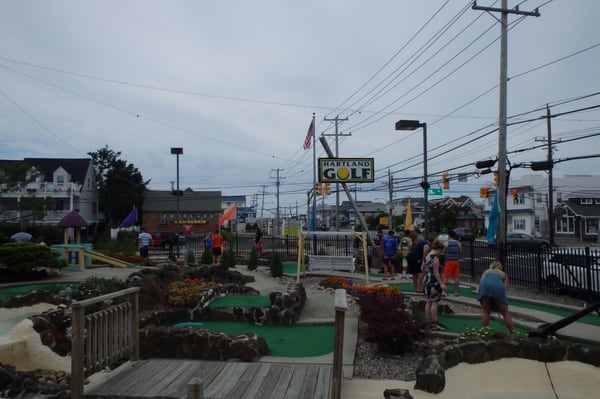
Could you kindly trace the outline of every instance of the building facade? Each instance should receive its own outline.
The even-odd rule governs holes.
[[[36,223],[57,225],[60,220],[72,210],[78,209],[80,214],[91,226],[104,220],[99,212],[98,201],[98,191],[95,176],[95,171],[91,159],[37,158],[25,158],[21,160],[0,160],[0,174],[4,167],[9,167],[18,163],[25,163],[28,168],[24,175],[19,177],[20,183],[9,187],[5,184],[0,191],[0,222]],[[27,204],[37,203],[35,210]],[[38,208],[42,203],[42,209]]]

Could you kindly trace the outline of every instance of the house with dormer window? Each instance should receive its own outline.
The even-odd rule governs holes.
[[[554,211],[555,219],[555,232],[557,239],[558,237],[570,240],[576,240],[580,242],[599,242],[600,212],[600,191],[594,192],[588,190],[584,191],[570,193],[569,198],[558,203]]]
[[[78,209],[81,216],[91,225],[96,224],[104,219],[98,210],[98,192],[92,159],[46,158],[25,158],[21,160],[0,160],[0,173],[4,173],[9,168],[18,164],[26,164],[26,169],[23,173],[12,176],[12,184],[7,183],[3,178],[0,190],[0,222],[56,224],[68,213],[73,210]]]

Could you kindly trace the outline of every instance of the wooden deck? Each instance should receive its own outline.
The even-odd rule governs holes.
[[[309,364],[224,362],[180,359],[150,359],[132,362],[127,364],[85,387],[84,397],[89,399],[120,398],[187,398],[188,385],[195,377],[204,383],[204,399],[240,399],[261,399],[330,398],[332,371],[332,365]]]

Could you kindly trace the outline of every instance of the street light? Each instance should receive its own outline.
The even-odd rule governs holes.
[[[425,230],[425,238],[429,234],[428,211],[428,191],[429,187],[427,165],[427,125],[424,121],[423,123],[417,120],[398,120],[395,125],[395,130],[402,131],[412,131],[418,128],[422,128],[423,134],[423,180],[420,184],[424,191],[424,208]]]
[[[183,147],[172,147],[170,150],[172,154],[176,155],[176,197],[177,227],[176,232],[177,236],[176,245],[176,251],[177,257],[178,259],[180,254],[179,239],[181,230],[180,217],[179,196],[180,198],[179,173],[179,155],[183,154]]]

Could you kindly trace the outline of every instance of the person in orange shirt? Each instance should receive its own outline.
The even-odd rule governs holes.
[[[212,246],[213,264],[219,264],[221,256],[223,252],[224,238],[220,233],[218,229],[216,231],[212,238]]]

